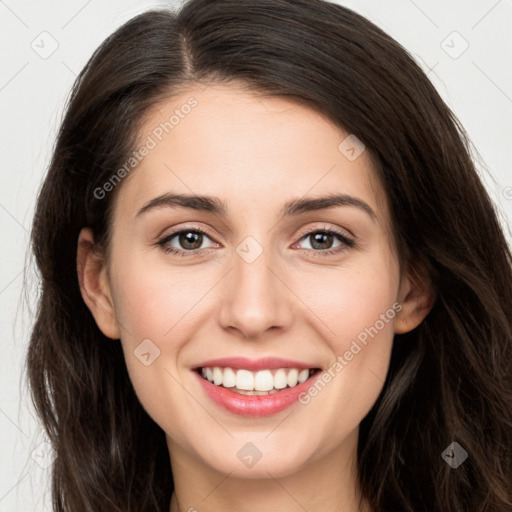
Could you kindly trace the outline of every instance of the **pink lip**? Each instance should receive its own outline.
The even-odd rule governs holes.
[[[271,395],[245,395],[237,393],[211,383],[195,371],[201,385],[209,398],[215,403],[224,409],[230,412],[238,415],[254,417],[261,416],[266,416],[276,414],[286,409],[296,402],[300,394],[305,392],[313,385],[316,380],[323,372],[319,371],[304,382],[292,388],[285,388]],[[225,366],[236,367],[231,365],[234,361],[230,360],[230,365]],[[223,366],[220,364],[215,364],[215,366]],[[284,366],[278,366],[280,369]]]
[[[206,361],[196,365],[192,368],[195,369],[205,367],[228,367],[238,369],[245,369],[253,371],[268,369],[291,368],[297,368],[301,369],[312,368],[316,366],[296,361],[272,357],[261,358],[256,360],[240,357],[235,357],[233,358],[222,358]]]

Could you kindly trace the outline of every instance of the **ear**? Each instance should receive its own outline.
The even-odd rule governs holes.
[[[83,299],[91,312],[99,328],[104,335],[113,339],[120,339],[120,333],[116,318],[114,304],[111,293],[109,279],[108,280],[106,260],[103,255],[95,248],[93,231],[89,228],[83,228],[79,235],[77,249],[77,270],[80,288]]]
[[[415,272],[408,272],[401,280],[398,297],[398,301],[403,308],[397,313],[395,321],[394,328],[396,334],[402,334],[411,331],[419,325],[425,318],[432,308],[435,300],[435,294],[432,283],[426,273],[422,274]]]

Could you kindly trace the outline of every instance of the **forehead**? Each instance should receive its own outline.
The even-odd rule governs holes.
[[[279,209],[290,198],[340,193],[359,196],[382,216],[386,216],[386,205],[382,190],[375,179],[370,156],[352,135],[342,130],[316,111],[286,98],[257,96],[234,86],[214,85],[206,87],[193,87],[155,106],[147,112],[138,137],[139,160],[123,184],[119,207],[133,210],[152,198],[167,192],[220,196],[234,213],[248,207]]]

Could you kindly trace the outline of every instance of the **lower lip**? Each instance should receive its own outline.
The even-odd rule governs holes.
[[[202,377],[198,372],[194,372],[199,380],[201,385],[208,396],[212,401],[229,412],[239,415],[252,417],[259,416],[267,416],[276,414],[286,409],[296,402],[300,394],[306,392],[314,383],[321,373],[321,371],[317,371],[318,372],[304,382],[292,388],[286,388],[270,395],[246,395],[234,392],[222,387],[211,383]]]

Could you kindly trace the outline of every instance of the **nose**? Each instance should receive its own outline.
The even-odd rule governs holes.
[[[281,266],[277,266],[271,255],[270,250],[263,250],[262,254],[254,261],[248,261],[238,254],[234,252],[233,261],[233,268],[226,278],[222,291],[222,301],[219,316],[219,320],[223,328],[227,330],[235,331],[242,337],[253,340],[261,338],[267,331],[280,329],[285,331],[291,323],[292,317],[292,307],[290,301],[293,295],[287,287]]]

